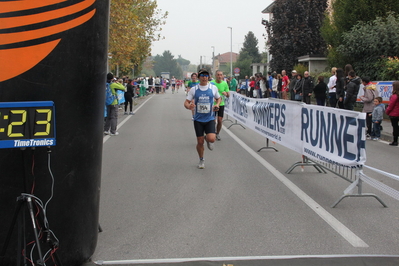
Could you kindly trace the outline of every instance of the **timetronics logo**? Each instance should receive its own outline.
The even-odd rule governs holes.
[[[91,7],[96,0],[84,0],[75,4],[68,4],[68,0],[42,0],[38,1],[26,0],[10,1],[0,2],[0,82],[10,79],[23,73],[34,67],[49,54],[51,53],[61,40],[58,34],[81,25],[89,20],[94,16],[96,9]],[[55,35],[57,36],[50,38]]]
[[[46,146],[53,146],[54,144],[54,139],[43,139],[39,140],[32,139],[28,140],[14,140],[14,147],[29,147]]]

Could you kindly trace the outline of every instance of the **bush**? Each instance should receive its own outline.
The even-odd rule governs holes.
[[[381,70],[380,74],[381,80],[399,80],[399,58],[396,56],[392,57],[383,57],[380,62],[381,64]]]
[[[298,64],[294,66],[293,69],[294,70],[296,70],[299,75],[300,73],[303,77],[304,72],[307,71],[308,71],[308,67],[306,65],[302,64]]]
[[[324,81],[327,85],[329,81],[329,79],[331,76],[332,75],[331,72],[323,72],[318,74],[314,77],[314,78],[317,85],[317,81],[319,76],[323,76],[324,77]]]

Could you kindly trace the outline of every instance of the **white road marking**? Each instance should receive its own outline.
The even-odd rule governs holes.
[[[360,247],[365,248],[370,247],[363,240],[356,235],[343,224],[321,206],[303,191],[281,173],[274,167],[253,150],[240,139],[237,136],[224,126],[223,125],[223,129],[241,146],[258,161],[268,170],[280,181],[285,185],[306,204],[328,224],[354,247]]]
[[[127,115],[127,117],[120,122],[117,126],[117,128],[121,128],[132,116],[133,115]],[[147,102],[153,97],[153,95],[150,97],[141,104],[140,105],[136,110],[133,110],[136,112]],[[109,135],[105,135],[107,136],[104,136],[103,141],[103,145],[111,136]]]

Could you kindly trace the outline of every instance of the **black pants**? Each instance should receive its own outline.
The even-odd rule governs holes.
[[[344,102],[342,101],[337,100],[337,105],[339,109],[344,109]]]
[[[333,93],[329,93],[329,103],[330,107],[331,107],[335,108],[337,103],[336,93],[335,92]]]
[[[393,128],[393,142],[398,142],[399,128],[399,117],[396,117],[390,116],[391,123]]]
[[[131,113],[132,111],[132,103],[133,103],[132,99],[132,95],[129,93],[125,93],[125,104],[124,102],[125,108],[125,112],[127,112],[127,108],[128,104],[130,104],[129,108]]]
[[[310,104],[311,102],[311,95],[310,97],[308,93],[303,93],[302,96],[302,101],[306,103],[306,104]]]
[[[370,137],[372,130],[372,115],[371,117],[372,112],[368,112],[367,114],[366,112],[366,119],[367,133],[366,131],[367,135],[369,135]]]

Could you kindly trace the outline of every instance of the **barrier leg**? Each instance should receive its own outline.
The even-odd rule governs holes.
[[[289,174],[298,166],[312,166],[320,173],[321,173],[327,174],[327,172],[321,167],[317,164],[308,160],[309,159],[305,156],[304,155],[304,160],[302,161],[297,162],[292,165],[285,173]]]
[[[266,138],[266,146],[259,149],[257,152],[259,152],[264,149],[271,149],[276,151],[277,152],[279,151],[274,147],[269,146],[269,140],[270,139]]]
[[[355,181],[357,184],[358,189],[358,193],[356,194],[349,194],[343,195],[330,207],[335,208],[344,198],[355,197],[372,197],[376,199],[386,208],[388,207],[377,195],[370,193],[362,193],[362,183],[363,183],[361,179],[357,173],[358,178],[357,181]],[[353,185],[352,183],[351,186]]]
[[[246,129],[243,125],[237,122],[237,120],[235,120],[235,122],[228,127],[228,129],[234,125],[239,125],[244,129]]]
[[[223,119],[222,122],[227,121],[233,122],[234,121],[230,120],[228,115],[226,113],[226,119]]]

